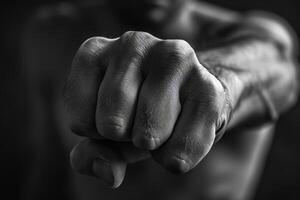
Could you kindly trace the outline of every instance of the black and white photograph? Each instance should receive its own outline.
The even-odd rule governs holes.
[[[295,0],[70,0],[48,0],[4,1],[0,6],[0,56],[0,127],[1,133],[0,154],[0,199],[15,200],[300,200],[300,104],[299,100],[300,82],[299,48],[300,26],[300,4]]]

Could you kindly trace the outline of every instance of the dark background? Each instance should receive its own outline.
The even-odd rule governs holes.
[[[0,186],[1,196],[10,199],[18,199],[19,194],[26,166],[27,157],[26,150],[30,148],[30,140],[28,137],[28,126],[29,112],[26,88],[26,82],[22,74],[22,57],[19,52],[21,32],[27,20],[40,5],[51,4],[62,1],[56,0],[37,0],[24,2],[12,1],[0,4],[0,28],[1,26],[0,36],[0,125],[1,137],[0,142]],[[300,104],[298,103],[292,110],[281,116],[278,123],[275,135],[263,174],[262,178],[259,184],[255,199],[260,200],[272,199],[295,200],[300,200],[300,162],[298,154],[300,150],[299,142],[300,138],[299,130],[300,126]],[[297,0],[280,0],[282,1],[260,0],[227,0],[227,1],[215,0],[211,1],[212,2],[226,7],[243,11],[257,9],[270,11],[280,15],[288,21],[296,31],[299,37],[300,31],[300,7],[297,3]]]

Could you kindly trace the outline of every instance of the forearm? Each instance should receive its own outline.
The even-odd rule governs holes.
[[[202,64],[221,81],[226,89],[228,98],[228,105],[231,111],[229,119],[231,119],[227,127],[229,128],[245,126],[253,126],[268,122],[275,121],[280,113],[288,109],[295,102],[297,95],[297,73],[295,57],[296,48],[294,44],[295,42],[293,37],[290,33],[283,25],[269,19],[266,20],[252,17],[247,17],[239,24],[225,37],[218,41],[216,47],[212,47],[207,50],[201,50],[197,53],[200,63]]]

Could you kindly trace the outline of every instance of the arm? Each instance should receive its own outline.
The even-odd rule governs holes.
[[[289,90],[285,88],[295,84],[296,79],[293,73],[295,66],[292,47],[287,44],[284,39],[273,35],[271,29],[260,28],[253,18],[249,17],[247,21],[237,16],[224,21],[215,18],[211,15],[204,19],[214,33],[202,36],[217,42],[205,48],[193,49],[188,43],[181,40],[163,40],[143,32],[127,32],[117,39],[109,39],[101,37],[94,37],[83,43],[76,54],[67,84],[65,98],[70,120],[69,124],[73,132],[90,138],[76,146],[71,153],[71,161],[74,168],[79,172],[105,179],[112,187],[119,187],[124,177],[127,164],[150,156],[140,149],[150,150],[152,157],[160,164],[170,171],[177,173],[184,173],[195,167],[209,151],[216,140],[220,138],[227,126],[232,127],[242,126],[245,122],[249,124],[259,124],[275,120],[279,113],[291,106],[295,100],[296,89]],[[288,95],[292,96],[283,104],[279,103]],[[279,25],[284,33],[288,33],[283,26]],[[141,153],[139,159],[132,159],[137,157],[139,151]],[[98,140],[103,137],[111,141]],[[226,29],[226,34],[215,34],[225,32],[221,31]],[[287,36],[289,42],[291,37],[287,34],[282,34]]]
[[[199,16],[199,24],[210,24],[207,29],[202,30],[211,33],[205,35],[204,41],[213,41],[197,50],[197,55],[200,62],[204,66],[221,81],[228,94],[228,103],[232,110],[231,114],[232,116],[227,129],[254,126],[276,121],[280,114],[292,106],[296,102],[298,91],[298,85],[297,76],[298,74],[296,56],[298,48],[295,34],[289,25],[279,17],[272,14],[260,11],[252,12],[242,15],[220,8],[209,5],[201,2],[197,14]]]

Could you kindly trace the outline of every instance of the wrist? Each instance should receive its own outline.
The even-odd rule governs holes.
[[[264,123],[274,122],[278,117],[278,112],[275,107],[272,97],[268,88],[266,88],[265,84],[257,74],[248,69],[247,71],[245,62],[239,63],[239,56],[233,53],[233,54],[228,53],[231,49],[225,48],[228,52],[224,53],[224,50],[211,50],[204,52],[199,52],[198,55],[199,62],[213,75],[220,81],[226,93],[228,108],[226,111],[228,116],[225,124],[226,129],[246,127],[252,127]]]
[[[233,110],[237,107],[242,96],[246,89],[246,82],[243,81],[241,76],[243,76],[243,72],[238,69],[231,66],[226,65],[226,60],[222,58],[221,52],[209,50],[211,51],[202,52],[198,53],[198,58],[200,63],[213,75],[219,80],[223,87],[227,96],[230,106]]]
[[[197,53],[198,59],[202,66],[206,68],[222,85],[226,96],[225,103],[220,121],[221,121],[220,125],[217,127],[216,134],[216,142],[220,139],[227,128],[232,117],[234,111],[238,108],[240,103],[242,99],[245,95],[249,89],[246,83],[248,82],[242,80],[243,73],[236,68],[231,66],[227,66],[224,58],[223,57],[222,53],[216,50],[209,50],[211,51],[199,52]]]

